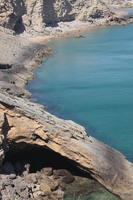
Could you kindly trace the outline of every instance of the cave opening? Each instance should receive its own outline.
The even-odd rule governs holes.
[[[14,172],[20,175],[22,174],[24,170],[24,166],[29,165],[29,173],[35,173],[42,170],[44,168],[52,168],[53,170],[64,169],[68,171],[73,175],[75,176],[79,176],[91,178],[91,176],[86,172],[78,167],[74,161],[70,160],[51,150],[47,148],[41,147],[37,145],[32,145],[24,143],[20,143],[20,144],[11,145],[9,149],[6,154],[5,159],[3,164],[7,162],[9,162],[13,165],[11,166],[16,166],[16,163],[20,163],[21,165],[21,169],[20,171],[16,171]]]

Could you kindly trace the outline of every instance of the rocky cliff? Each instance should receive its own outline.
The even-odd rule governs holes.
[[[65,158],[70,160],[74,165],[91,175],[91,176],[97,180],[112,192],[116,194],[124,200],[132,200],[133,194],[133,164],[127,161],[122,154],[107,146],[98,141],[91,136],[87,136],[84,128],[75,123],[71,121],[66,121],[58,118],[50,114],[43,110],[43,108],[38,105],[14,96],[10,96],[6,93],[0,93],[0,97],[1,129],[2,136],[12,147],[16,144],[18,144],[17,151],[30,145],[46,148],[51,150],[59,154]],[[3,154],[0,155],[1,163],[3,158]],[[3,152],[7,150],[5,148],[3,145]]]
[[[88,21],[93,19],[104,18],[109,19],[112,15],[110,10],[102,1],[92,0],[37,0],[10,0],[6,1],[4,0],[0,0],[0,26],[8,29],[13,30],[18,33],[21,33],[25,31],[28,32],[44,32],[46,26],[52,25],[52,26],[59,22],[63,22],[75,20],[75,19]],[[108,4],[113,5],[117,4],[118,5],[128,4],[133,1],[131,0],[120,1],[110,0],[103,0]]]

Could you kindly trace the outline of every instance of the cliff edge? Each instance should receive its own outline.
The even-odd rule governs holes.
[[[124,200],[132,200],[133,194],[133,164],[127,161],[122,154],[98,141],[94,138],[86,135],[85,129],[81,126],[73,122],[60,119],[48,113],[39,105],[30,102],[21,98],[11,96],[6,93],[0,93],[1,132],[8,144],[22,144],[18,145],[18,149],[23,147],[22,143],[23,144],[28,145],[36,145],[41,147],[50,149],[55,152],[68,159],[76,166],[89,174],[108,189],[108,190],[117,195]],[[1,152],[1,162],[3,158],[3,156]],[[3,148],[3,153],[5,150]]]

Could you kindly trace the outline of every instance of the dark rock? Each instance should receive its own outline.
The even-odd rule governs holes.
[[[72,183],[75,179],[72,175],[70,175],[63,177],[62,180],[63,183],[68,184]]]
[[[4,173],[9,174],[15,174],[15,171],[13,166],[12,163],[8,162],[5,162],[3,166],[3,169]]]
[[[24,167],[22,163],[18,161],[14,164],[15,172],[18,174],[22,174],[24,170]]]
[[[54,170],[54,176],[58,177],[63,176],[67,176],[71,175],[70,172],[66,171],[68,170],[62,169],[58,169],[60,170]]]

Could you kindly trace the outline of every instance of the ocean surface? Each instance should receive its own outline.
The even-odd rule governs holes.
[[[33,94],[33,100],[45,105],[48,107],[48,111],[62,118],[72,120],[82,125],[87,129],[88,135],[91,135],[98,139],[122,152],[131,161],[133,161],[133,25],[128,25],[126,26],[117,26],[95,29],[97,30],[91,30],[83,34],[84,38],[77,39],[73,36],[66,39],[62,39],[49,43],[49,46],[53,48],[54,54],[47,59],[35,72],[36,78],[29,83],[28,88]]]

